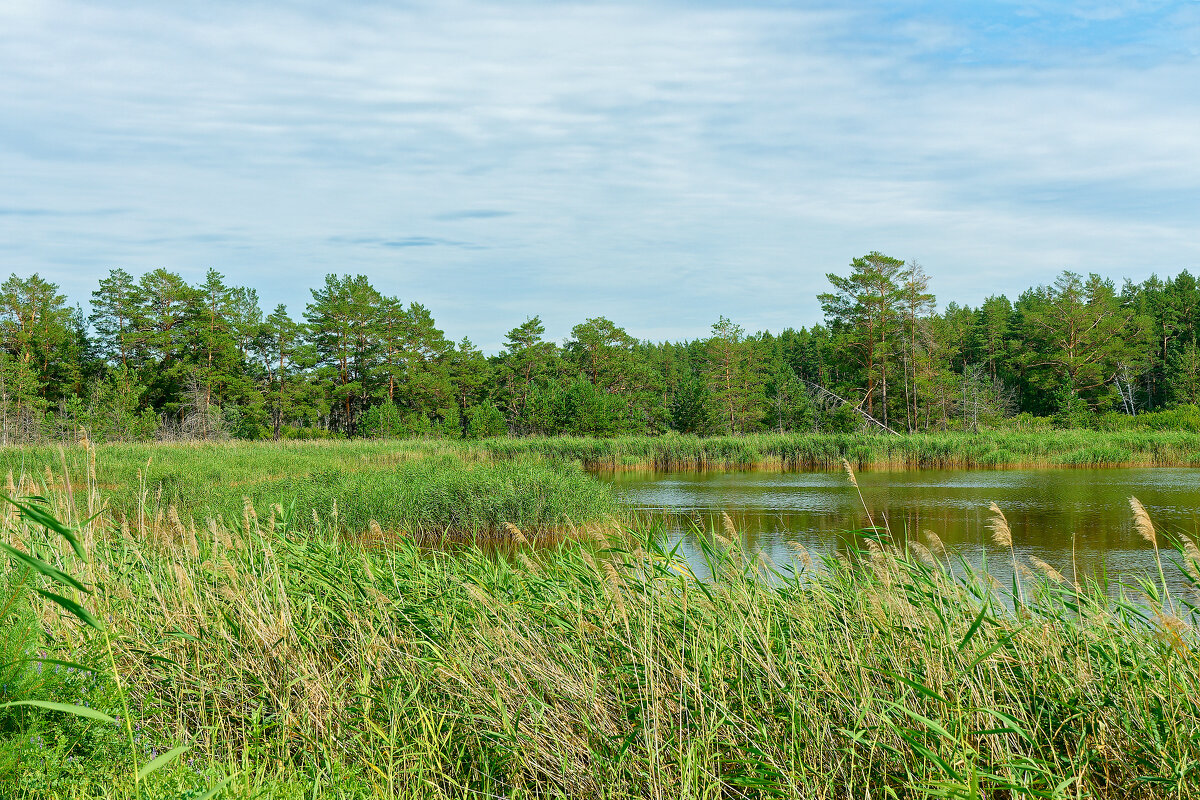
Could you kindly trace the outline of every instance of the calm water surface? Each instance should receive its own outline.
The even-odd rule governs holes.
[[[858,475],[864,501],[878,526],[887,525],[898,538],[908,532],[933,531],[953,550],[978,565],[987,557],[989,570],[1000,577],[1011,573],[1010,556],[992,545],[986,525],[990,500],[1001,506],[1011,526],[1018,558],[1035,555],[1071,577],[1076,564],[1079,572],[1102,579],[1111,586],[1138,576],[1158,578],[1152,549],[1133,529],[1128,501],[1130,494],[1142,501],[1159,530],[1195,536],[1200,530],[1200,470],[1183,468],[1065,469],[950,471],[930,470],[865,472]],[[675,472],[629,471],[598,476],[612,483],[625,503],[663,518],[670,535],[682,542],[681,549],[701,574],[704,570],[698,547],[696,525],[705,530],[721,525],[720,513],[728,512],[751,550],[764,552],[776,564],[789,564],[796,555],[791,542],[802,544],[816,556],[847,548],[845,532],[869,526],[863,503],[843,472]],[[1168,582],[1178,585],[1182,578],[1167,562]]]

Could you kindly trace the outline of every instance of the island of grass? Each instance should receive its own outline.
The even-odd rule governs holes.
[[[124,444],[60,448],[12,448],[0,451],[0,468],[10,473],[10,493],[42,495],[55,490],[70,498],[79,519],[100,505],[108,519],[133,531],[161,527],[164,520],[204,525],[208,519],[240,528],[246,515],[274,519],[294,530],[331,529],[350,536],[410,537],[422,541],[510,538],[518,529],[527,537],[568,532],[571,527],[592,524],[611,518],[618,509],[611,489],[568,460],[550,460],[532,453],[493,458],[433,442],[359,442],[327,443]]]

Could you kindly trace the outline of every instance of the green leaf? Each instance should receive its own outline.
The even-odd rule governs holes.
[[[6,501],[18,509],[23,517],[27,520],[57,533],[69,542],[78,557],[83,558],[84,554],[81,546],[72,529],[68,527],[47,510],[34,503],[28,504],[23,504],[4,494],[0,493],[0,500]],[[34,498],[38,500],[45,500],[41,498]]]
[[[71,587],[84,592],[89,592],[79,581],[44,561],[30,554],[24,552],[0,541],[0,551],[8,554],[14,559],[54,581]]]
[[[966,667],[966,671],[972,670],[982,661],[1003,647],[1007,647],[1015,637],[1030,627],[1031,623],[1023,626],[999,638],[995,644],[981,653]]]
[[[936,733],[949,741],[956,741],[957,737],[952,734],[938,722],[916,711],[899,704],[885,701],[885,705],[899,712],[920,723],[930,730]]]
[[[26,659],[21,659],[5,663],[0,665],[0,670],[16,664],[27,663],[38,663],[58,665],[89,673],[98,673],[99,671],[94,668],[85,666],[79,663],[47,658],[30,658]]]
[[[234,775],[231,775],[225,779],[220,783],[203,794],[193,800],[210,800],[227,787],[237,776],[236,772]]]
[[[38,594],[63,608],[86,624],[98,630],[104,630],[98,620],[79,604],[75,601],[57,594],[41,589],[34,589]]]
[[[1024,730],[1018,720],[1013,716],[994,709],[986,709],[986,713],[998,719],[1007,724],[1007,728],[1010,732],[1019,736],[1028,742],[1033,743],[1033,739],[1029,733]]]
[[[906,742],[913,751],[941,767],[944,772],[955,780],[961,782],[963,777],[944,759],[934,750],[925,746],[919,742],[908,732],[902,729],[897,729],[896,733]]]
[[[36,700],[22,700],[20,701],[13,701],[0,705],[0,708],[5,708],[21,706],[31,706],[60,712],[108,723],[116,724],[116,720],[104,713],[91,708],[75,705]]]
[[[945,705],[949,705],[950,701],[942,695],[930,688],[914,680],[905,677],[891,671],[884,670],[883,673],[897,680],[913,689],[920,694],[929,698],[937,701]]]
[[[977,632],[984,620],[988,607],[985,603],[981,608],[973,623],[970,627],[957,648],[957,652],[962,652],[967,645]]]
[[[155,758],[139,770],[137,780],[140,781],[146,777],[164,766],[177,759],[184,753],[191,749],[190,746],[179,746]]]

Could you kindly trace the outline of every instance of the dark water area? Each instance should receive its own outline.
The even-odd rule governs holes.
[[[869,517],[899,540],[928,530],[938,535],[949,550],[976,566],[984,565],[1000,580],[1011,580],[1011,555],[990,541],[988,502],[996,502],[1009,520],[1018,561],[1035,555],[1068,577],[1093,577],[1114,590],[1139,578],[1159,580],[1153,549],[1134,529],[1128,498],[1135,495],[1146,507],[1160,535],[1168,583],[1173,590],[1183,590],[1186,578],[1170,563],[1175,554],[1164,541],[1169,536],[1200,534],[1200,470],[1187,468],[1132,468],[1128,469],[915,470],[858,473],[862,499],[843,472],[676,472],[630,471],[598,475],[613,485],[623,502],[662,523],[699,575],[705,572],[698,539],[714,528],[722,530],[722,513],[729,514],[749,550],[762,553],[779,567],[795,562],[797,542],[817,557],[856,547],[847,532],[869,527]]]

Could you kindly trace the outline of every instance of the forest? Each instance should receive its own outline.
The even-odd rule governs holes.
[[[720,316],[706,338],[677,342],[640,341],[603,316],[581,321],[562,344],[548,339],[537,315],[507,332],[501,352],[487,356],[468,339],[450,342],[425,306],[384,294],[364,275],[328,275],[299,314],[280,305],[265,313],[254,288],[233,286],[215,269],[197,286],[165,268],[136,276],[113,268],[92,293],[89,314],[39,275],[9,277],[0,287],[0,432],[4,443],[74,441],[82,432],[95,441],[376,437],[482,438],[509,435],[624,435],[887,431],[898,433],[954,430],[1153,427],[1200,428],[1200,350],[1197,345],[1200,288],[1190,272],[1118,286],[1099,276],[1065,272],[1015,298],[991,295],[977,309],[950,301],[941,310],[921,264],[871,252],[828,276],[829,291],[818,295],[825,318],[813,326],[750,334],[733,320]]]

